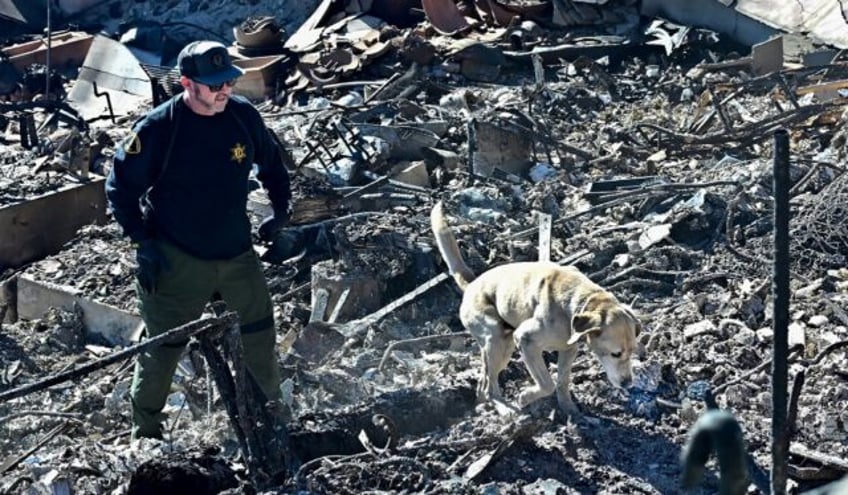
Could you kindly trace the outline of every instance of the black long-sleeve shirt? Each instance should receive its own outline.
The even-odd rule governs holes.
[[[228,259],[243,253],[252,247],[249,219],[246,210],[249,174],[254,163],[259,167],[257,176],[267,191],[275,211],[287,211],[291,195],[290,180],[283,161],[282,151],[266,127],[259,113],[248,101],[238,97],[232,97],[223,112],[210,116],[202,116],[189,109],[178,95],[154,109],[133,127],[133,133],[117,151],[113,167],[106,182],[106,194],[116,220],[131,239],[162,238],[201,259]],[[149,210],[146,223],[142,213],[142,196],[152,186],[146,201]],[[162,169],[173,132],[174,141],[167,165]]]

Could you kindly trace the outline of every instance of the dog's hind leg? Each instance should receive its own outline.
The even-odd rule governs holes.
[[[461,318],[465,327],[477,340],[481,348],[481,376],[477,387],[478,399],[483,400],[500,399],[502,396],[498,381],[499,374],[508,363],[509,357],[514,349],[514,344],[509,341],[507,330],[502,321],[497,315],[495,308],[490,308],[484,311],[475,313],[469,318]]]
[[[494,372],[496,376],[507,367],[515,350],[516,346],[514,341],[511,337],[510,332],[504,329],[504,338],[500,339],[500,345],[497,351],[493,349],[492,354]]]
[[[492,338],[489,354],[489,368],[488,373],[489,379],[493,381],[493,387],[491,387],[493,392],[492,398],[501,399],[501,390],[498,381],[499,375],[508,365],[515,348],[515,344],[508,333],[506,329],[502,327],[498,337]]]
[[[544,361],[542,345],[537,340],[538,334],[540,334],[543,328],[541,324],[536,318],[523,321],[516,330],[513,337],[520,351],[521,357],[536,385],[527,388],[519,395],[518,406],[523,407],[543,397],[549,396],[554,392],[556,387],[549,371]]]
[[[491,335],[478,339],[481,346],[481,374],[477,389],[478,399],[481,400],[502,399],[502,395],[498,380],[499,374],[505,367],[514,348],[513,344],[499,334]],[[503,358],[506,353],[506,359]]]
[[[486,401],[492,399],[491,381],[489,377],[490,375],[489,371],[491,368],[489,361],[489,347],[491,339],[487,339],[485,344],[481,344],[481,353],[480,357],[481,361],[481,372],[477,387],[477,399],[480,401]]]

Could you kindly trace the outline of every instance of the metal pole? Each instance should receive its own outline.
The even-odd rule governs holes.
[[[788,339],[790,283],[789,254],[789,222],[790,218],[789,199],[790,180],[789,173],[789,135],[785,129],[778,129],[774,135],[774,225],[773,310],[774,342],[772,372],[772,466],[771,475],[772,495],[786,495],[787,459],[789,447],[789,433],[787,427],[788,360]]]
[[[45,98],[49,98],[50,90],[50,78],[51,56],[51,27],[51,5],[53,0],[47,0],[47,17],[46,21],[47,25],[47,40],[46,63]]]

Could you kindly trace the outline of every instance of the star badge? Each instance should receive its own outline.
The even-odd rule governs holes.
[[[231,160],[241,164],[246,157],[246,148],[241,143],[237,143],[231,150]]]

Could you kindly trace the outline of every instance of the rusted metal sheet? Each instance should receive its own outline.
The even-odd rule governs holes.
[[[508,2],[500,0],[490,0],[490,2],[499,6],[508,11],[520,14],[522,18],[545,18],[550,8],[550,1],[540,1],[536,2],[528,1],[512,1]]]
[[[73,237],[79,227],[93,223],[106,223],[106,201],[104,187],[104,178],[98,177],[87,183],[76,185],[24,202],[0,208],[0,266],[16,267],[33,260],[59,251],[65,242]]]
[[[273,95],[276,90],[275,84],[282,67],[282,63],[285,57],[281,55],[271,55],[240,60],[236,60],[232,63],[245,71],[244,75],[238,79],[233,89],[233,92],[251,99],[264,99],[265,97]]]
[[[462,14],[453,0],[422,0],[422,5],[427,17],[435,29],[442,34],[453,34],[468,29],[470,25],[467,20]]]
[[[82,64],[92,43],[94,37],[84,32],[77,32],[69,31],[61,33],[55,33],[51,36],[50,45],[50,54],[51,66],[73,65],[78,66]],[[18,70],[23,71],[31,64],[46,64],[47,58],[47,38],[13,45],[2,49],[3,54],[7,56],[9,60]]]
[[[46,311],[52,308],[60,308],[68,310],[73,310],[75,304],[82,308],[83,322],[87,330],[101,336],[109,342],[116,345],[125,345],[137,338],[142,321],[139,315],[132,314],[115,307],[94,301],[81,295],[72,288],[36,280],[25,274],[19,277],[17,283],[17,309],[18,317],[22,319],[37,319],[43,317]]]
[[[503,26],[508,26],[519,14],[509,10],[495,1],[493,0],[473,0],[478,13],[488,24],[493,24]]]

